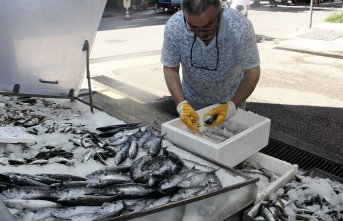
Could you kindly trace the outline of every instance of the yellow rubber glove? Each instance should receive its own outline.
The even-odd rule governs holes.
[[[199,121],[199,117],[197,113],[193,108],[188,102],[184,100],[177,105],[177,111],[179,114],[181,121],[190,129],[196,132],[199,132],[199,125],[200,125]]]
[[[203,117],[204,120],[209,118],[210,117],[214,117],[215,120],[214,121],[212,124],[208,124],[204,123],[205,126],[211,127],[219,125],[228,119],[235,115],[236,111],[236,107],[234,103],[230,101],[229,102],[222,104],[220,104],[214,108],[205,113]]]

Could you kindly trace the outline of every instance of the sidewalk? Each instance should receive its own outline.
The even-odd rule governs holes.
[[[306,27],[299,28],[293,35],[290,39],[279,41],[278,47],[287,49],[287,48],[310,53],[312,52],[324,55],[333,56],[343,58],[343,23],[324,23],[313,24],[312,28]]]

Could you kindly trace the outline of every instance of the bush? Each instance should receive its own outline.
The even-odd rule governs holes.
[[[331,15],[325,19],[325,22],[339,23],[343,23],[343,12],[339,12],[335,13]]]

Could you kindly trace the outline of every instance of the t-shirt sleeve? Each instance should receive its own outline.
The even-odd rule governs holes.
[[[164,37],[163,45],[161,55],[161,63],[166,66],[171,67],[175,67],[179,65],[181,61],[181,33],[179,33],[178,29],[178,25],[175,19],[170,19],[165,26]]]
[[[240,46],[238,52],[238,58],[242,68],[244,69],[248,69],[256,67],[260,64],[259,52],[257,46],[256,36],[252,25],[250,21],[248,21],[246,30],[243,36],[242,37],[242,41],[240,42]]]

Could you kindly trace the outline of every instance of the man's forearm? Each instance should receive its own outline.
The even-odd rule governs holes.
[[[258,66],[252,69],[244,70],[244,75],[238,88],[233,98],[232,97],[232,102],[238,107],[251,95],[255,88],[259,80],[260,74],[260,66]]]
[[[177,105],[182,101],[184,100],[184,95],[183,97],[181,82],[179,74],[179,66],[177,67],[170,67],[164,66],[163,68],[165,80],[167,85],[168,89],[172,96],[176,105]]]

